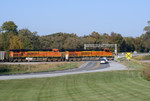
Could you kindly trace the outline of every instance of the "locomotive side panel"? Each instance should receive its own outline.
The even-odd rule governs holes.
[[[98,60],[100,60],[102,57],[106,57],[110,60],[114,58],[113,55],[113,53],[108,49],[104,49],[104,51],[68,51],[66,52],[67,56],[67,60],[69,61],[80,60],[95,60],[93,59]]]
[[[18,62],[22,61],[26,61],[26,58],[29,57],[33,58],[34,61],[39,61],[37,60],[44,61],[61,61],[62,57],[62,53],[58,51],[10,51],[9,61],[14,62],[20,61]]]

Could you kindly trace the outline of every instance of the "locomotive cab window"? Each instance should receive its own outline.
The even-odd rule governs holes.
[[[59,52],[58,49],[54,49],[51,51],[55,52]]]
[[[111,52],[109,50],[105,50],[105,52]]]

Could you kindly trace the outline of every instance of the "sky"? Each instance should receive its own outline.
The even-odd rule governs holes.
[[[18,26],[18,30],[23,28],[27,28],[32,31],[32,32],[37,31],[40,36],[44,35],[48,35],[54,33],[60,32],[67,33],[74,33],[78,35],[79,36],[88,35],[90,34],[94,31],[98,32],[101,34],[106,33],[110,34],[111,32],[120,33],[122,36],[127,37],[125,36],[137,37],[143,34],[144,33],[143,28],[148,25],[147,23],[150,19],[150,12],[149,14],[150,6],[150,0],[0,0],[0,27],[6,21],[14,21],[17,26]]]

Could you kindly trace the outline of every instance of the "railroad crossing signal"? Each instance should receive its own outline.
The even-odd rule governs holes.
[[[131,59],[132,58],[132,54],[130,53],[128,53],[124,56],[128,59]]]

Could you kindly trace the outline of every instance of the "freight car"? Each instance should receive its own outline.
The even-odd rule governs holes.
[[[18,50],[10,50],[9,55],[9,61],[12,62],[21,62],[21,61],[25,62],[28,57],[32,58],[32,61],[49,61],[47,62],[54,61],[76,61],[93,60],[99,60],[103,57],[107,57],[110,61],[110,59],[113,60],[114,58],[113,54],[109,49],[105,49],[100,51],[101,50],[85,50],[87,51],[83,50],[67,50],[59,51],[58,49],[46,50],[33,50],[22,49]]]

